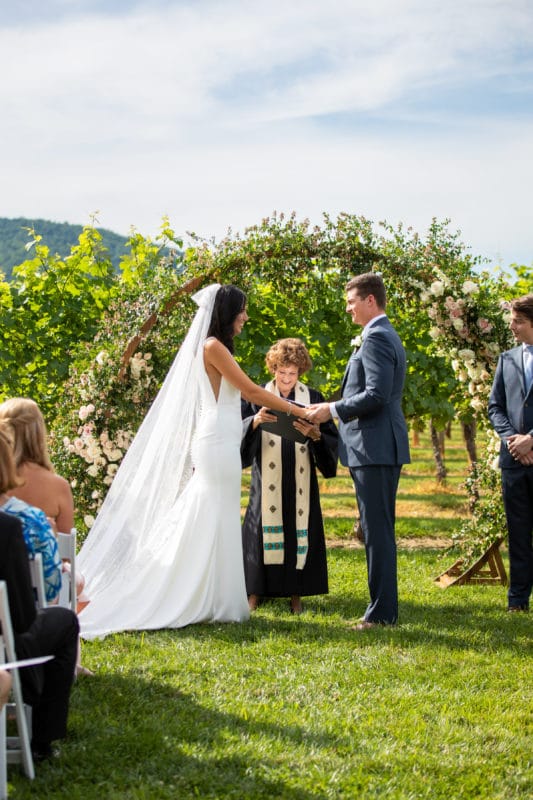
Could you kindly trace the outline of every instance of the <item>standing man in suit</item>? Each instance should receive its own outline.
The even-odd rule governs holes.
[[[395,532],[395,515],[396,495],[402,464],[410,462],[407,428],[401,405],[406,369],[405,351],[398,335],[385,314],[386,290],[380,274],[370,272],[358,275],[348,282],[346,310],[355,324],[363,326],[361,347],[352,354],[347,366],[342,385],[342,400],[310,406],[308,417],[312,422],[323,422],[331,417],[339,419],[339,452],[341,463],[349,468],[354,483],[364,537],[367,562],[370,603],[355,630],[366,630],[378,624],[395,624],[398,619],[397,563]]]
[[[510,327],[518,346],[501,354],[497,366],[490,396],[488,410],[490,421],[501,439],[500,458],[503,499],[507,522],[510,566],[510,583],[508,593],[508,612],[528,611],[533,584],[533,549],[532,545],[533,527],[533,293],[512,301]]]
[[[42,761],[53,756],[52,741],[66,737],[66,733],[70,694],[76,662],[79,627],[76,615],[70,609],[54,606],[36,612],[29,570],[28,555],[20,521],[12,515],[0,512],[0,579],[6,582],[17,657],[22,659],[45,655],[54,655],[53,659],[41,666],[25,667],[20,673],[24,701],[32,706],[32,753],[35,761]]]

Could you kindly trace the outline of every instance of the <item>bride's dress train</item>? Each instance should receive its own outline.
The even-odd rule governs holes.
[[[150,535],[138,537],[134,516],[115,536],[108,555],[94,544],[80,552],[80,568],[86,576],[90,602],[80,614],[81,636],[86,639],[101,637],[113,632],[136,629],[174,628],[205,621],[243,621],[249,617],[243,565],[240,512],[241,465],[240,449],[241,435],[240,392],[222,377],[218,399],[214,395],[202,361],[196,375],[200,390],[200,412],[192,442],[191,454],[194,472],[171,506],[159,515],[157,506],[149,511],[152,519],[139,519],[140,530],[145,526]],[[143,489],[132,480],[121,491],[142,493]],[[175,441],[164,446],[179,448],[181,442]],[[160,474],[168,481],[172,481],[172,474],[165,475],[164,469]],[[152,458],[156,469],[157,453],[147,457]],[[106,543],[105,530],[100,542]]]

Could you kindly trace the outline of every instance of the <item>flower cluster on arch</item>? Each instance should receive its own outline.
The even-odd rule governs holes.
[[[427,283],[411,279],[411,285],[417,289],[420,304],[427,314],[430,322],[429,335],[435,344],[436,352],[447,359],[458,381],[465,391],[465,396],[472,411],[476,416],[485,414],[495,368],[500,353],[510,345],[507,304],[503,300],[503,291],[506,285],[503,280],[495,281],[484,273],[467,279],[448,276],[437,266],[433,266],[433,280]]]
[[[85,371],[78,376],[78,398],[82,404],[76,409],[77,425],[75,435],[63,435],[61,443],[61,449],[64,457],[69,459],[71,472],[74,457],[77,476],[71,480],[72,489],[83,494],[83,520],[87,528],[91,527],[121,462],[133,439],[138,425],[138,417],[147,401],[156,392],[156,382],[154,377],[151,353],[136,352],[129,360],[127,371],[118,388],[114,379],[117,369],[114,356],[105,350],[101,350]],[[118,429],[113,425],[109,413],[109,393],[105,390],[111,387],[120,392],[121,412]],[[127,414],[128,406],[135,410]]]

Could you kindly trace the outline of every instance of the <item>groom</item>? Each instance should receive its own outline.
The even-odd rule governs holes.
[[[351,315],[354,324],[363,326],[361,347],[350,357],[342,383],[342,399],[332,403],[321,403],[309,407],[308,419],[313,422],[323,422],[332,417],[339,419],[339,451],[341,463],[349,467],[355,488],[365,542],[370,600],[364,616],[355,630],[366,630],[378,624],[396,624],[398,617],[398,606],[395,519],[396,494],[402,465],[410,462],[407,428],[401,405],[406,369],[405,351],[398,335],[385,314],[386,292],[381,275],[371,272],[358,275],[348,282],[346,311]]]

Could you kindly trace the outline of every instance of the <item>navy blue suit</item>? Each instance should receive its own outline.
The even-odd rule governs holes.
[[[533,549],[532,545],[533,523],[533,466],[524,466],[514,459],[507,449],[506,440],[514,434],[533,434],[533,385],[526,389],[523,367],[522,345],[501,354],[497,365],[488,407],[489,418],[501,441],[499,462],[502,472],[502,485],[504,506],[507,520],[510,567],[510,584],[508,594],[508,606],[528,606],[533,584]]]
[[[402,465],[410,462],[407,427],[401,405],[406,369],[405,351],[398,335],[386,316],[365,327],[361,347],[353,353],[348,363],[342,386],[342,399],[334,404],[340,421],[339,455],[342,464],[349,467],[355,486],[366,550],[370,602],[365,613],[365,621],[392,624],[398,619],[398,602],[395,527],[396,494]]]

